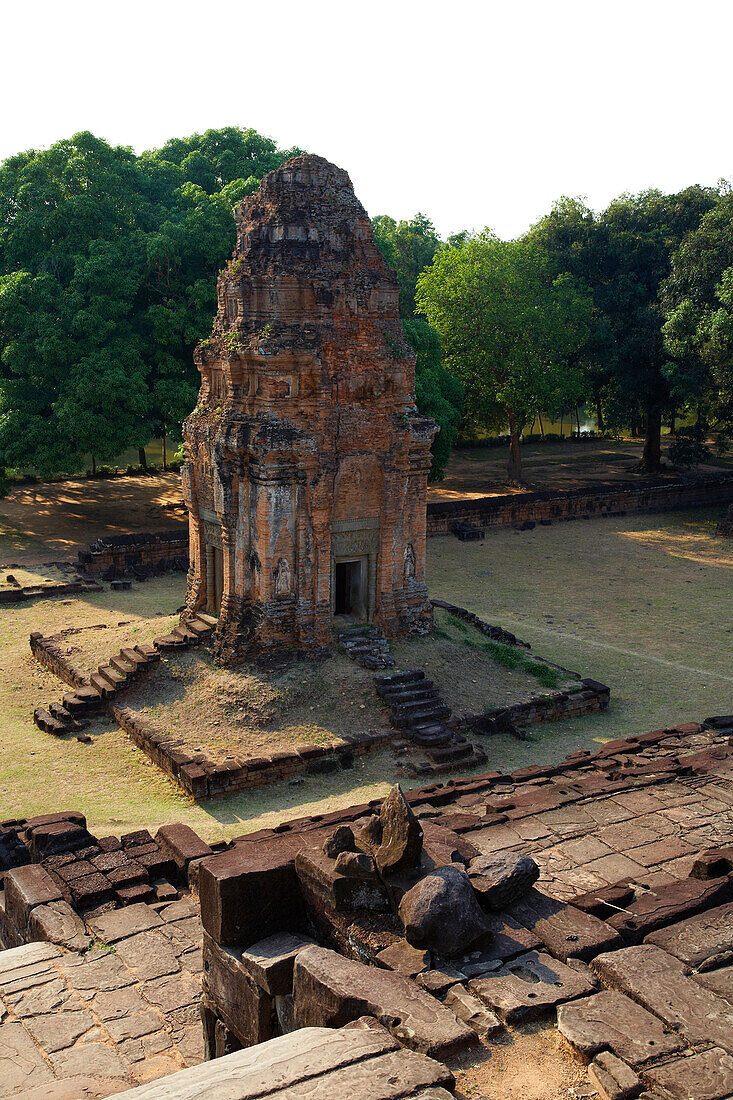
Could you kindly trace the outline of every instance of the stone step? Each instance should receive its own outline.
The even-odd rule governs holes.
[[[428,747],[433,746],[440,746],[448,744],[452,736],[451,730],[444,724],[441,729],[436,723],[435,731],[427,733],[420,731],[415,731],[408,728],[407,732],[412,740],[419,745]]]
[[[188,622],[188,628],[198,639],[203,640],[209,637],[213,631],[213,627],[198,618],[194,618]]]
[[[123,677],[128,678],[135,675],[138,667],[137,664],[132,664],[128,662],[120,655],[113,655],[109,660],[109,666]]]
[[[134,649],[128,648],[122,648],[119,655],[132,667],[142,669],[148,664],[150,659]]]
[[[102,703],[102,696],[93,683],[88,687],[82,687],[73,692],[66,693],[63,697],[63,705],[69,712],[75,715],[79,713],[87,712],[99,709]],[[93,679],[94,678],[90,678],[90,683]]]
[[[97,692],[101,699],[109,699],[114,695],[115,690],[109,682],[98,673],[94,673],[90,678],[90,683]]]
[[[418,688],[414,690],[397,692],[385,700],[390,707],[412,706],[416,704],[426,704],[434,702],[442,702],[436,687],[422,689]]]
[[[154,646],[147,643],[138,643],[134,648],[134,652],[145,658],[148,663],[154,663],[160,661],[160,654]]]
[[[217,624],[219,620],[215,617],[210,615],[202,611],[198,611],[196,617],[196,618],[213,629]]]
[[[446,718],[450,716],[451,710],[438,695],[422,700],[395,705],[390,708],[394,714],[402,717],[420,719],[425,717]]]
[[[173,627],[172,634],[180,638],[188,645],[193,645],[198,644],[200,640],[200,636],[186,625],[179,625]]]
[[[413,683],[419,680],[425,679],[425,672],[422,670],[411,670],[411,671],[381,675],[374,678],[377,688],[384,687],[388,687],[393,685]]]
[[[167,635],[158,637],[153,640],[153,644],[159,651],[166,651],[186,648],[187,643],[184,639],[172,633]]]
[[[386,701],[398,698],[403,692],[410,692],[435,689],[437,687],[432,680],[425,679],[406,684],[398,684],[387,687],[377,687],[378,694]]]
[[[466,742],[463,744],[450,743],[444,746],[439,746],[430,749],[430,755],[436,763],[447,763],[445,762],[457,763],[462,762],[469,758],[473,757],[474,753],[473,747],[470,743]]]
[[[62,735],[67,732],[67,725],[55,718],[44,708],[39,707],[34,710],[33,715],[34,721],[37,726],[44,731],[56,735]]]
[[[451,711],[445,704],[437,705],[431,707],[419,708],[413,710],[409,710],[402,708],[392,713],[392,723],[398,727],[408,727],[413,723],[424,723],[428,721],[434,721],[450,717]]]
[[[105,679],[115,691],[126,685],[129,678],[127,674],[121,674],[109,665],[103,665],[98,668],[98,675]]]

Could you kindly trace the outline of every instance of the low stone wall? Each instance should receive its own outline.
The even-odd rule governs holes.
[[[32,632],[29,641],[31,651],[36,660],[55,674],[59,679],[75,688],[82,687],[88,685],[89,678],[73,665],[63,653],[58,641],[64,634],[47,637],[38,632]],[[73,629],[67,633],[77,633]]]
[[[514,727],[566,720],[607,710],[610,704],[610,688],[590,678],[581,680],[582,686],[576,690],[556,691],[505,707],[495,708],[481,714],[463,714],[460,721],[475,733],[481,735],[501,733]]]
[[[110,710],[116,721],[127,732],[134,744],[144,752],[172,779],[181,786],[197,801],[217,795],[228,794],[283,780],[304,772],[319,773],[350,767],[354,759],[390,741],[395,733],[389,729],[359,732],[316,746],[303,745],[289,751],[279,751],[267,756],[242,760],[232,758],[216,761],[199,752],[189,753],[181,740],[154,725],[138,712],[112,704]]]
[[[111,571],[120,573],[142,567],[156,572],[188,567],[189,541],[187,528],[180,528],[171,531],[102,537],[92,544],[87,551],[78,551],[78,568],[89,576],[100,576]]]
[[[574,490],[521,493],[467,500],[429,503],[427,509],[427,535],[447,535],[455,522],[467,522],[480,527],[505,527],[529,522],[546,524],[553,522],[660,511],[733,502],[733,476],[691,482],[685,481],[658,483],[624,482],[598,485]]]

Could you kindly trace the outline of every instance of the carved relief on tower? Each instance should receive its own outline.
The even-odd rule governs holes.
[[[408,543],[405,547],[404,551],[403,580],[406,585],[415,579],[416,566],[415,551],[412,543]]]
[[[292,581],[290,567],[286,558],[280,558],[274,573],[274,589],[276,597],[285,597],[291,595]]]
[[[345,456],[340,460],[338,473],[335,480],[333,517],[335,521],[350,520],[358,516],[378,516],[383,491],[384,475],[375,454]]]

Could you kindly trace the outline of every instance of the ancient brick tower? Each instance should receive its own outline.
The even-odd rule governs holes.
[[[346,172],[319,157],[308,155],[293,159],[264,178],[259,189],[236,209],[237,241],[233,258],[218,280],[218,310],[212,334],[195,352],[202,384],[197,406],[185,423],[184,496],[190,515],[190,562],[185,616],[204,609],[219,618],[213,641],[220,658],[230,662],[267,647],[326,645],[332,638],[335,621],[371,621],[391,635],[427,629],[431,614],[424,577],[427,477],[435,423],[417,414],[414,392],[414,353],[406,342],[398,314],[398,283],[376,247],[370,223]]]

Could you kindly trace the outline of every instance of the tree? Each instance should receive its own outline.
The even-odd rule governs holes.
[[[665,371],[672,391],[681,400],[695,405],[699,411],[705,410],[715,424],[727,434],[733,433],[733,194],[728,190],[723,193],[718,204],[703,217],[698,228],[685,239],[672,258],[671,271],[662,289],[662,302],[667,316],[663,329],[666,349],[671,357]]]
[[[415,309],[415,294],[418,277],[443,245],[431,222],[423,214],[417,214],[412,220],[399,222],[387,216],[378,216],[372,221],[376,243],[387,263],[395,269],[400,287],[400,311],[406,338],[416,353],[416,399],[419,412],[436,420],[440,429],[433,441],[430,480],[442,480],[461,420],[463,407],[463,392],[461,382],[443,368],[440,336]]]
[[[78,470],[86,453],[110,462],[129,446],[143,448],[153,434],[177,427],[195,402],[198,380],[191,356],[196,343],[208,333],[216,303],[216,275],[232,251],[236,232],[231,205],[258,186],[259,177],[298,151],[279,151],[273,142],[251,131],[229,128],[169,142],[161,149],[137,157],[127,148],[115,148],[85,132],[45,150],[23,153],[0,164],[0,465],[35,467],[44,475]]]
[[[445,365],[464,384],[468,411],[480,422],[493,417],[497,404],[502,407],[510,433],[509,476],[512,481],[521,481],[520,434],[537,412],[554,404],[565,394],[574,400],[581,392],[582,382],[573,363],[588,338],[592,303],[569,274],[554,278],[549,261],[541,249],[529,241],[501,241],[487,230],[458,248],[445,249],[436,254],[433,264],[417,279],[417,304],[442,337]]]

